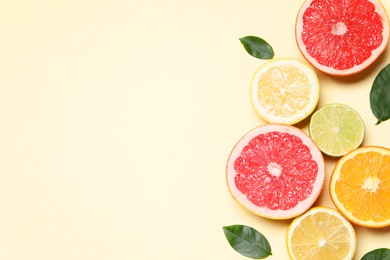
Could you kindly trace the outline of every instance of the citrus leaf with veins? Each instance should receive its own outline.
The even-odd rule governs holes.
[[[380,71],[374,80],[370,93],[370,104],[371,110],[374,115],[378,120],[376,124],[377,125],[384,121],[388,120],[390,117],[390,64],[388,64]]]
[[[273,49],[270,44],[265,41],[264,39],[254,36],[247,36],[239,39],[245,49],[250,55],[259,59],[272,59],[274,55],[274,53]]]
[[[388,248],[380,248],[373,250],[365,254],[361,259],[362,260],[390,260],[390,249]]]
[[[268,241],[264,235],[258,231],[251,227],[243,225],[232,225],[230,226],[224,226],[223,229],[225,236],[232,248],[241,254],[247,257],[255,259],[259,259],[267,257],[272,254],[270,245]]]

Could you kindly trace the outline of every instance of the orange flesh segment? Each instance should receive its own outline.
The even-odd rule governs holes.
[[[386,155],[376,152],[369,152],[364,154],[359,154],[344,163],[340,170],[340,175],[335,187],[339,200],[346,209],[350,213],[359,220],[379,222],[390,219],[390,155]]]

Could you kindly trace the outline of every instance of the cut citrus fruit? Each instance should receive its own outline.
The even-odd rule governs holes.
[[[300,61],[295,59],[273,59],[262,65],[255,73],[251,83],[251,97],[252,103],[258,115],[266,121],[272,123],[292,125],[302,120],[311,114],[317,105],[319,98],[319,82],[317,76],[312,68]]]
[[[363,70],[371,64],[377,59],[387,46],[389,38],[389,23],[386,11],[379,0],[363,0],[343,1],[327,0],[329,1],[317,0],[306,0],[298,12],[296,22],[296,39],[298,47],[305,58],[315,67],[319,70],[332,75],[340,76],[351,75]]]
[[[378,228],[383,227],[390,226],[390,149],[382,147],[368,146],[356,149],[340,158],[335,167],[331,176],[330,183],[330,193],[332,201],[342,214],[353,223],[366,227]]]
[[[321,151],[330,156],[338,157],[347,153],[360,146],[364,137],[364,124],[361,118],[357,112],[348,106],[341,104],[329,104],[322,107],[311,116],[309,127],[309,133],[314,142],[315,142]]]
[[[227,163],[226,172],[227,184],[230,192],[237,202],[254,214],[271,219],[287,219],[292,218],[303,213],[315,202],[323,188],[325,173],[324,159],[321,152],[307,135],[299,129],[293,126],[269,124],[255,128],[242,137],[232,150]]]
[[[345,260],[352,259],[355,253],[356,247],[356,235],[353,226],[336,210],[326,207],[315,207],[293,220],[288,229],[286,237],[287,248],[290,258],[294,260],[310,259],[311,260]]]

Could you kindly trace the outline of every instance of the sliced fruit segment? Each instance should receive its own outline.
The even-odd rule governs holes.
[[[323,187],[325,175],[324,162],[322,154],[311,139],[299,129],[293,126],[269,124],[258,127],[248,132],[234,147],[227,162],[226,175],[229,190],[233,197],[244,207],[255,214],[272,219],[286,219],[294,217],[303,213],[315,202]]]
[[[330,0],[326,1],[320,0],[307,0],[302,6],[297,14],[296,25],[296,39],[298,47],[305,58],[316,68],[326,73],[338,76],[350,75],[363,70],[375,61],[383,52],[387,46],[389,38],[389,23],[386,11],[379,0],[339,1]]]
[[[291,125],[299,122],[311,114],[315,108],[318,102],[320,89],[318,79],[313,69],[301,61],[294,59],[273,59],[262,65],[256,72],[251,83],[251,99],[255,110],[261,118],[270,123],[277,123]]]
[[[310,121],[309,128],[310,136],[320,149],[324,153],[331,156],[338,157],[347,153],[360,146],[364,137],[364,125],[363,121],[357,112],[348,106],[341,104],[329,104],[322,107],[313,114]]]
[[[362,226],[376,228],[390,226],[390,149],[382,147],[368,146],[355,149],[339,159],[333,171],[330,181],[330,193],[332,201],[342,214],[352,222]]]
[[[356,235],[352,225],[338,212],[333,209],[325,207],[315,207],[293,220],[288,229],[286,238],[287,248],[291,259],[296,260],[308,259],[325,260],[347,260],[352,259],[355,253],[356,245]]]

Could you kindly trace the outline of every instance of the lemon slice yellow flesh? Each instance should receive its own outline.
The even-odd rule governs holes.
[[[260,67],[256,72],[251,82],[251,100],[255,110],[261,118],[270,123],[275,123],[291,125],[298,123],[310,115],[314,110],[318,102],[320,89],[319,82],[316,74],[310,66],[296,59],[286,58],[284,59],[274,59],[267,62]]]

